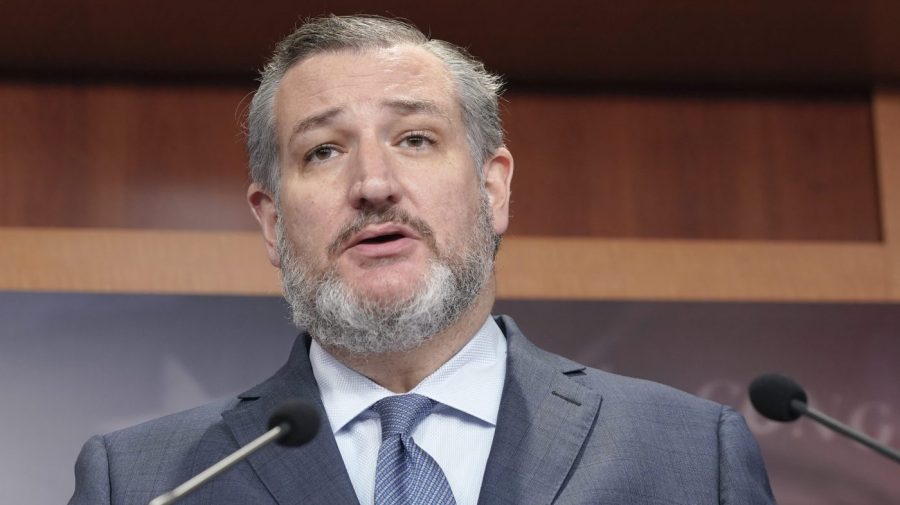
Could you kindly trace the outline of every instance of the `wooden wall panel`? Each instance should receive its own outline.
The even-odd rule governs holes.
[[[278,272],[267,260],[261,234],[254,232],[204,232],[188,231],[27,228],[0,228],[0,290],[151,293],[279,294]]]
[[[240,133],[240,103],[248,91],[236,88],[109,85],[68,85],[11,83],[0,85],[0,226],[122,227],[220,229],[253,227],[244,199],[247,180],[243,139]]]
[[[886,251],[888,274],[891,281],[892,293],[893,297],[900,297],[900,88],[878,90],[873,102],[881,195],[884,243]]]
[[[898,301],[900,291],[890,292],[883,244],[833,243],[619,240],[507,237],[496,262],[498,296],[503,299],[571,299],[835,301]],[[162,293],[280,294],[277,270],[268,263],[258,232],[213,232],[0,228],[0,290]]]
[[[564,96],[512,94],[506,109],[506,124],[517,167],[514,183],[512,235],[648,238],[878,241],[880,233],[869,102],[864,98],[805,100],[801,99],[656,97],[605,95]],[[0,226],[105,227],[235,230],[254,228],[245,204],[246,164],[239,124],[246,90],[235,87],[95,85],[0,83]]]
[[[900,156],[896,140],[900,134],[900,92],[886,91],[877,93],[873,104],[885,239],[877,243],[843,243],[816,241],[627,240],[513,236],[506,238],[497,263],[498,296],[509,299],[549,299],[726,300],[894,302],[900,300],[900,252],[897,232],[900,224]],[[277,271],[267,263],[258,232],[195,232],[173,231],[24,228],[0,228],[0,290],[168,293],[278,294]]]
[[[775,239],[877,241],[880,235],[877,185],[869,105],[867,99],[815,100],[788,99],[594,96],[557,97],[516,95],[510,98],[507,124],[510,147],[517,160],[513,199],[513,233],[529,235],[730,239]]]

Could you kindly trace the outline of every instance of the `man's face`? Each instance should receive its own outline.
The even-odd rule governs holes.
[[[461,265],[473,249],[478,224],[492,235],[506,231],[511,160],[504,148],[486,162],[484,183],[477,176],[453,85],[442,63],[423,49],[411,46],[396,46],[391,48],[327,53],[312,56],[290,69],[282,80],[276,98],[276,122],[281,164],[280,204],[277,211],[284,249],[303,266],[305,282],[321,283],[327,276],[337,280],[349,294],[367,303],[378,305],[404,304],[425,289],[437,263]],[[270,242],[267,219],[251,193],[251,200]],[[284,269],[282,252],[270,246],[270,259]]]

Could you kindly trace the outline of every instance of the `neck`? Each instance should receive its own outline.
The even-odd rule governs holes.
[[[477,296],[473,303],[453,325],[428,339],[420,346],[408,351],[362,355],[350,353],[334,347],[327,347],[326,350],[340,362],[394,393],[404,393],[408,392],[443,365],[468,343],[482,326],[489,315],[494,301],[494,282],[492,278]]]

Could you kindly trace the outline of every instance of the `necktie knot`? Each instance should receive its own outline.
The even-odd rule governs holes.
[[[418,394],[404,394],[385,398],[375,403],[372,408],[381,417],[382,433],[382,444],[379,450],[376,470],[375,505],[407,505],[412,504],[447,505],[456,505],[448,480],[440,467],[430,455],[417,445],[410,436],[411,431],[423,418],[427,416],[436,404],[433,400]]]
[[[418,423],[430,413],[436,402],[424,396],[416,394],[405,394],[387,397],[375,403],[372,408],[381,417],[382,437],[383,441],[392,436],[407,436]]]

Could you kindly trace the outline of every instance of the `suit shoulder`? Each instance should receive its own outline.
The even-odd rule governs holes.
[[[158,418],[133,426],[107,434],[103,437],[109,450],[114,451],[118,448],[125,448],[130,452],[152,448],[160,448],[170,446],[189,446],[196,442],[214,425],[222,420],[222,413],[235,405],[239,401],[233,397]]]
[[[585,368],[585,384],[601,392],[606,400],[611,400],[636,404],[647,404],[668,410],[677,409],[698,412],[705,412],[718,418],[722,411],[723,406],[713,401],[701,398],[673,387],[648,380],[625,376],[591,368]]]
[[[589,367],[559,355],[540,348],[529,341],[510,317],[501,316],[495,319],[507,337],[510,353],[510,362],[517,361],[517,366],[524,370],[535,366],[540,367],[548,366],[572,380],[602,396],[604,405],[625,407],[632,412],[670,414],[684,412],[686,416],[696,418],[700,416],[718,421],[723,412],[723,405],[703,399],[672,387],[646,380],[624,376]]]
[[[558,368],[571,379],[602,395],[605,404],[626,405],[633,409],[662,412],[669,414],[681,413],[695,417],[702,416],[716,422],[723,413],[723,405],[710,400],[704,399],[673,387],[648,380],[621,375],[586,366],[561,356],[542,351],[547,358],[555,361]]]
[[[76,467],[76,491],[71,503],[133,503],[146,503],[152,498],[180,484],[195,473],[195,460],[201,456],[203,443],[211,438],[222,444],[228,444],[227,439],[210,433],[223,434],[222,413],[234,406],[239,399],[227,399],[162,417],[104,435],[94,437],[85,444]]]

